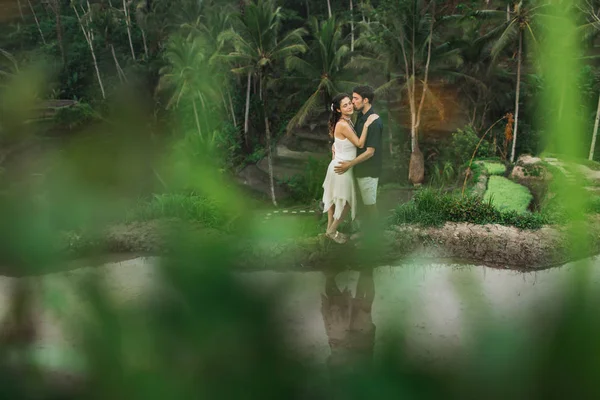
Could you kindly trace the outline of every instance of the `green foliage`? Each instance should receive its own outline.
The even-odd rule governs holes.
[[[246,157],[246,162],[252,164],[256,163],[263,159],[266,155],[266,149],[263,147],[255,147],[253,152]]]
[[[86,272],[62,275],[72,290],[57,289],[51,295],[81,294],[74,309],[52,309],[66,334],[77,336],[77,352],[86,367],[83,385],[60,385],[62,377],[36,370],[25,357],[40,337],[31,334],[35,317],[49,310],[38,309],[39,279],[12,279],[0,350],[0,397],[10,399],[55,398],[207,399],[308,397],[313,398],[437,398],[502,398],[507,399],[598,398],[600,315],[597,294],[584,291],[592,272],[584,263],[578,264],[567,291],[536,309],[540,318],[534,325],[542,335],[517,329],[506,319],[494,319],[495,310],[483,310],[490,319],[462,318],[460,329],[470,337],[456,360],[451,354],[433,369],[416,362],[404,345],[407,332],[400,331],[393,347],[380,349],[384,362],[344,365],[350,372],[330,374],[333,379],[323,379],[323,370],[292,359],[289,353],[289,333],[281,327],[280,305],[290,299],[276,296],[289,293],[280,282],[272,290],[250,291],[234,272],[239,242],[251,239],[267,248],[266,257],[278,253],[278,247],[268,240],[282,237],[293,240],[298,235],[314,235],[311,219],[280,219],[272,225],[248,226],[230,240],[217,242],[182,228],[164,234],[170,252],[158,258],[151,274],[160,284],[148,299],[135,299],[133,307],[103,291],[105,280]],[[138,185],[149,163],[143,141],[127,140],[69,151],[73,161],[46,187],[32,186],[0,195],[0,265],[12,267],[11,274],[43,274],[49,266],[66,264],[65,256],[56,254],[57,226],[80,226],[111,209],[130,193],[125,189]],[[234,127],[213,128],[221,122],[209,104],[207,118],[204,142],[194,130],[194,116],[177,133],[178,138],[193,131],[165,155],[169,167],[176,164],[174,192],[152,197],[130,212],[130,219],[178,218],[220,228],[229,224],[229,212],[248,212],[248,199],[231,189],[208,157],[210,140],[227,154],[235,154]],[[413,201],[396,209],[395,221],[439,225],[447,221],[501,224],[534,229],[549,221],[547,214],[501,212],[480,197],[462,197],[425,190],[418,192]],[[146,26],[150,53],[162,50],[172,30],[195,32],[207,5],[222,5],[215,1],[157,1],[130,5],[142,15],[133,19],[133,42],[139,58],[141,52],[140,27]],[[542,35],[540,44],[561,57],[549,63],[540,62],[550,82],[568,82],[563,119],[550,118],[548,132],[560,150],[583,144],[578,125],[573,122],[577,85],[562,79],[574,74],[573,53],[561,53],[560,37],[570,38],[557,15],[547,27],[558,29],[558,35]],[[67,64],[58,79],[57,97],[82,99],[91,104],[99,100],[90,53],[68,6],[63,8]],[[118,59],[126,65],[145,61],[131,60],[121,12],[103,2],[93,2],[96,49],[102,75],[115,74],[110,45],[114,44]],[[38,30],[30,17],[18,22],[18,32],[0,36],[2,42],[21,37],[9,49],[38,50],[57,56],[54,21],[47,3],[35,5],[48,46],[41,46]],[[508,32],[494,48],[507,72],[493,84],[510,90],[487,90],[502,99],[490,107],[506,112],[513,104],[514,45],[501,52],[502,44],[514,43],[514,30],[528,25],[504,24],[504,8],[497,13],[500,23],[489,28]],[[398,39],[409,42],[411,15],[400,15],[401,19],[388,18],[384,23],[402,25],[380,42],[391,51],[381,59],[397,63],[374,71],[389,73],[401,86],[406,80],[399,54]],[[13,137],[21,137],[28,125],[7,120],[34,103],[33,96],[15,107],[5,108],[9,101],[29,92],[22,87],[1,95],[2,129]],[[557,198],[569,217],[581,217],[583,197],[576,186],[556,186],[566,196]],[[416,68],[422,68],[430,13],[419,13],[415,33],[419,58]],[[590,255],[576,246],[583,241],[577,229],[565,232],[577,258]],[[373,2],[383,13],[393,6],[432,5],[437,3],[388,1]],[[152,113],[121,135],[130,140],[137,126],[145,130]],[[112,119],[95,136],[117,137]],[[309,0],[312,12],[325,15],[326,2]],[[463,165],[474,149],[473,140],[459,152]],[[155,64],[145,93],[153,93],[158,76]],[[437,47],[453,29],[434,31]],[[486,307],[486,302],[472,299],[467,308]],[[560,89],[544,97],[559,104]],[[47,203],[41,212],[32,199],[42,198]],[[587,210],[598,212],[600,202],[594,198]],[[406,296],[399,305],[410,307],[416,299]],[[332,2],[337,15],[348,3]],[[246,269],[261,268],[264,264],[247,261]],[[557,117],[556,108],[548,107],[543,114]],[[303,14],[302,2],[295,2],[295,13]],[[470,7],[462,2],[459,7],[478,10],[482,1]],[[592,87],[582,87],[582,97],[589,97]],[[375,26],[378,13],[366,13]],[[306,224],[297,231],[287,232],[286,228]],[[55,393],[56,387],[65,387],[69,393]],[[402,318],[393,322],[402,327],[408,326]],[[309,194],[315,184],[303,184]],[[198,191],[184,192],[181,187],[192,187]],[[45,190],[55,190],[54,196],[46,196]],[[489,71],[484,61],[479,71]],[[562,74],[553,73],[552,68],[561,68]],[[439,21],[453,19],[441,14]],[[560,6],[571,2],[552,2]]]
[[[127,221],[147,221],[159,219],[170,219],[175,218],[187,222],[199,222],[205,227],[221,229],[225,229],[231,220],[231,216],[226,214],[223,210],[224,208],[213,199],[193,193],[164,193],[153,195],[151,199],[140,201],[134,208],[130,210],[127,217]]]
[[[220,165],[229,170],[233,170],[236,166],[241,164],[242,155],[241,152],[241,143],[239,139],[240,134],[239,129],[231,123],[225,122],[220,125],[220,128],[213,132],[214,144],[219,154],[218,161]]]
[[[539,177],[543,176],[544,172],[548,168],[542,165],[532,164],[528,164],[530,165],[523,166],[523,172],[524,176]]]
[[[469,162],[477,145],[480,141],[480,137],[475,132],[472,127],[468,126],[466,128],[456,130],[458,131],[452,134],[451,153],[457,165],[463,165]],[[488,157],[493,155],[493,149],[491,148],[491,144],[484,139],[478,149],[475,158],[481,158]]]
[[[339,92],[351,90],[352,78],[346,65],[350,52],[350,48],[345,42],[342,35],[342,25],[334,18],[319,22],[316,18],[312,18],[309,22],[310,29],[313,39],[309,44],[307,56],[302,58],[295,56],[286,59],[286,67],[291,70],[292,75],[288,80],[299,88],[300,93],[308,98],[289,122],[288,129],[303,124],[307,117],[318,110],[326,109],[326,105],[330,103],[332,98]]]
[[[98,113],[87,103],[77,103],[74,105],[69,107],[61,108],[57,113],[55,117],[55,123],[62,126],[72,129],[83,126],[92,122],[99,117]]]
[[[489,175],[503,175],[506,171],[506,166],[503,164],[488,162],[482,162],[482,163],[484,167],[487,171]]]
[[[415,223],[427,226],[441,226],[446,222],[467,222],[477,224],[498,224],[516,227],[522,229],[539,229],[548,221],[543,215],[526,212],[520,213],[514,210],[506,211],[501,211],[495,208],[490,201],[485,201],[481,196],[462,196],[430,189],[423,189],[418,191],[410,202],[400,205],[395,209],[390,221],[394,224]]]
[[[501,176],[491,176],[488,181],[488,187],[483,199],[488,201],[501,211],[510,210],[521,213],[526,211],[533,198],[533,197],[528,188]]]
[[[431,185],[441,187],[449,184],[455,181],[457,176],[455,169],[451,161],[446,161],[441,167],[440,163],[436,163],[433,168],[433,174],[431,174]]]
[[[283,182],[289,190],[293,199],[304,204],[310,203],[315,200],[318,200],[322,197],[323,191],[322,185],[327,171],[327,167],[330,161],[327,159],[315,159],[310,157],[302,173],[292,176]]]

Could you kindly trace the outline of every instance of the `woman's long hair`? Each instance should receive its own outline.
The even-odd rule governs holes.
[[[350,98],[349,94],[341,93],[333,98],[330,108],[331,112],[328,125],[328,130],[330,138],[333,140],[335,127],[337,123],[340,119],[342,115],[340,109],[341,105],[341,101],[346,98]]]

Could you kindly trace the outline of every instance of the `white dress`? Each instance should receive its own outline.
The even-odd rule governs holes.
[[[351,161],[356,158],[357,149],[348,138],[342,139],[335,137],[334,140],[335,158],[330,162],[323,185],[324,192],[323,197],[324,209],[324,213],[328,212],[329,208],[335,204],[334,218],[339,219],[346,203],[350,204],[351,210],[351,215],[352,221],[355,217],[356,194],[352,168],[340,175],[334,171],[334,167],[341,161]]]

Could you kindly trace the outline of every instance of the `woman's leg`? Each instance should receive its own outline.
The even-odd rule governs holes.
[[[328,221],[327,225],[326,232],[330,232],[330,228],[334,220],[334,217],[333,217],[335,210],[335,205],[332,205],[328,210]]]
[[[345,218],[350,210],[350,205],[346,201],[346,203],[339,219],[334,219],[332,223],[329,227],[327,231],[329,233],[331,233],[336,232],[339,225]]]

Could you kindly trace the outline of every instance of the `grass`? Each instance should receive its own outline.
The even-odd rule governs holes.
[[[506,171],[506,166],[503,164],[491,162],[484,162],[486,161],[482,162],[482,163],[484,167],[488,172],[489,175],[503,175]]]
[[[518,212],[514,210],[498,210],[490,201],[486,201],[480,196],[462,196],[458,193],[454,194],[428,189],[423,189],[416,193],[413,199],[409,202],[398,206],[389,220],[390,224],[419,224],[425,226],[442,226],[446,222],[466,222],[483,225],[488,224],[497,224],[516,227],[523,229],[538,229],[548,222],[546,216],[540,214],[527,212]]]
[[[159,219],[177,219],[188,222],[199,222],[205,227],[228,231],[234,228],[233,223],[237,217],[227,212],[226,208],[214,201],[195,194],[169,193],[166,194],[155,195],[150,199],[140,201],[137,206],[130,210],[126,218],[126,222],[141,221],[147,221]],[[300,216],[289,214],[274,214],[271,209],[261,209],[257,207],[252,209],[249,215],[253,218],[253,225],[257,227],[255,234],[271,240],[285,240],[297,237],[306,237],[315,236],[325,229],[322,223],[323,219],[321,215],[309,214]],[[302,210],[307,207],[297,207]]]
[[[519,213],[522,213],[526,211],[533,198],[532,194],[530,193],[529,189],[506,178],[499,176],[491,176],[488,182],[488,188],[484,196],[484,200],[490,202],[500,211],[515,211]]]
[[[216,202],[205,197],[193,194],[173,193],[165,193],[163,194],[155,194],[151,199],[140,201],[134,208],[130,210],[126,218],[127,222],[138,221],[147,221],[157,219],[171,218],[202,223],[205,227],[221,229],[225,228],[230,222],[233,216],[227,214],[226,208],[220,205]]]

